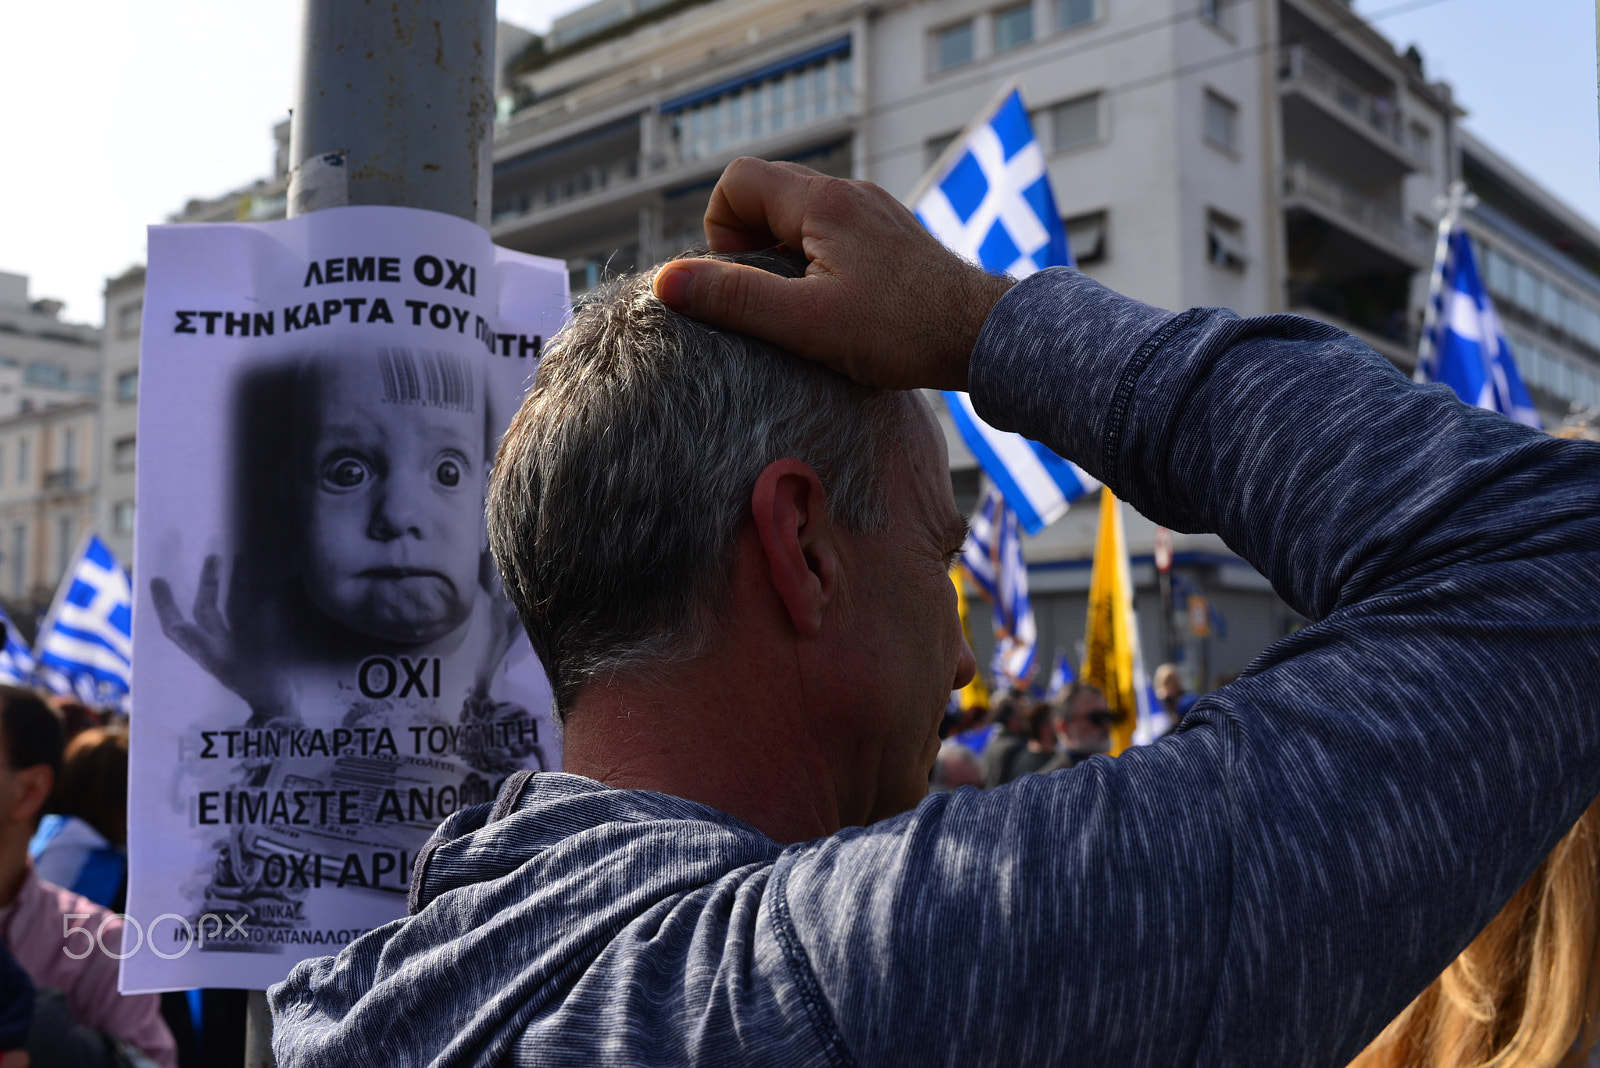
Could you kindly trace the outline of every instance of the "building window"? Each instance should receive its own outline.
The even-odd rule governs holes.
[[[1412,122],[1407,126],[1407,138],[1410,150],[1422,173],[1433,174],[1434,164],[1432,146],[1432,134],[1430,128],[1422,123]]]
[[[1513,263],[1514,289],[1513,301],[1530,313],[1537,314],[1541,301],[1543,283],[1536,274],[1519,264]]]
[[[68,427],[62,430],[62,451],[61,468],[68,472],[76,472],[78,465],[78,440],[77,429]]]
[[[1231,0],[1200,0],[1200,12],[1203,19],[1213,25],[1225,29],[1231,29],[1231,14],[1232,4]]]
[[[974,23],[970,20],[936,31],[935,37],[934,60],[936,70],[945,70],[971,62],[975,55]]]
[[[1096,16],[1096,0],[1056,0],[1055,6],[1057,30],[1070,29],[1093,21]]]
[[[137,399],[138,385],[138,370],[132,370],[118,374],[116,381],[116,397],[119,402],[132,402]]]
[[[71,516],[62,516],[57,521],[56,539],[57,537],[56,556],[57,566],[55,572],[58,584],[60,578],[65,572],[71,561],[76,539],[76,523]]]
[[[1485,248],[1485,268],[1486,274],[1485,283],[1493,296],[1508,301],[1514,299],[1512,295],[1514,283],[1511,262],[1491,245]]]
[[[121,307],[117,314],[117,332],[119,337],[126,338],[139,336],[142,313],[142,302],[135,302]]]
[[[115,470],[122,471],[132,470],[135,466],[136,450],[136,438],[132,435],[115,440],[113,451],[113,465]]]
[[[118,534],[130,534],[134,533],[135,508],[134,501],[130,499],[116,502],[113,506],[112,515],[112,523],[114,532]]]
[[[1540,314],[1546,323],[1558,329],[1562,329],[1564,325],[1564,307],[1567,302],[1566,294],[1554,284],[1548,283],[1544,287],[1541,296]]]
[[[1049,123],[1051,134],[1051,146],[1054,151],[1063,151],[1096,143],[1101,139],[1101,94],[1094,93],[1055,105],[1049,109]]]
[[[1233,153],[1238,150],[1238,106],[1210,89],[1204,92],[1204,132],[1206,140]]]
[[[1246,265],[1242,223],[1228,215],[1213,209],[1207,211],[1206,226],[1207,258],[1211,264],[1231,271],[1242,272]]]
[[[1034,38],[1034,13],[1032,1],[998,11],[994,15],[995,52],[1003,52],[1031,42]]]
[[[1108,255],[1108,212],[1101,210],[1064,219],[1063,223],[1074,260],[1079,267],[1087,266],[1104,261]]]
[[[671,140],[680,159],[689,160],[715,155],[782,130],[853,110],[856,102],[851,56],[846,52],[835,52],[791,69],[775,72],[707,97],[691,97],[663,106]]]
[[[32,466],[31,447],[31,439],[25,437],[18,440],[17,453],[17,480],[20,485],[26,487],[31,483]]]
[[[27,528],[26,524],[18,524],[12,530],[11,579],[12,594],[19,597],[26,595],[27,570],[26,566]]]

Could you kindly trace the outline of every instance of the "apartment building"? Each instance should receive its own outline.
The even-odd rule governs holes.
[[[95,327],[61,321],[59,301],[29,299],[27,276],[0,272],[0,599],[25,632],[31,630],[34,613],[46,606],[81,536],[92,522],[96,483],[96,419],[101,331]]]
[[[135,455],[139,385],[139,352],[143,307],[145,268],[136,267],[107,282],[104,292],[105,307],[98,434],[98,469],[100,473],[95,508],[95,528],[125,567],[132,568],[135,507]]]
[[[1600,412],[1600,231],[1475,137],[1459,131],[1461,173],[1476,201],[1463,218],[1472,237],[1484,282],[1494,300],[1520,370],[1547,428],[1554,428],[1572,414]]]

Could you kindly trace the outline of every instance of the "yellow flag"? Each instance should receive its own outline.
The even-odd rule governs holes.
[[[1079,680],[1101,689],[1115,718],[1112,731],[1112,755],[1118,755],[1133,743],[1136,726],[1149,718],[1148,698],[1133,606],[1133,594],[1121,504],[1108,489],[1101,489],[1101,512],[1089,594],[1084,663]]]
[[[983,675],[981,671],[975,673],[971,682],[960,691],[960,708],[964,713],[978,707],[988,707],[989,695],[983,679]],[[961,569],[957,567],[951,571],[950,576],[956,590],[958,599],[958,611],[964,638],[971,649],[972,644],[968,622],[968,601],[964,582],[961,576]]]

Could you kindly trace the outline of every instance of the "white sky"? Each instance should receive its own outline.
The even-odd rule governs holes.
[[[31,296],[66,300],[66,319],[99,323],[103,281],[145,258],[145,225],[162,222],[192,197],[213,197],[267,175],[272,165],[271,127],[287,115],[295,83],[302,0],[138,0],[54,0],[6,4],[0,22],[0,143],[6,147],[0,174],[0,269],[32,275]],[[1448,78],[1469,111],[1468,128],[1591,218],[1600,221],[1600,123],[1597,119],[1595,17],[1586,0],[1370,0],[1354,0],[1401,47],[1414,40],[1424,53],[1430,78]],[[552,16],[581,6],[581,0],[499,0],[500,17],[538,31],[547,29]]]

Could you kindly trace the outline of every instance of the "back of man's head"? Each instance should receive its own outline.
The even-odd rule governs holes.
[[[699,656],[720,633],[737,535],[751,515],[751,494],[760,473],[778,458],[798,458],[816,471],[827,493],[831,519],[854,531],[878,530],[888,522],[883,471],[909,408],[897,393],[868,389],[762,341],[711,328],[673,313],[654,297],[648,272],[609,283],[586,298],[544,353],[533,387],[502,442],[487,498],[490,540],[506,589],[549,676],[558,714],[563,717],[584,685],[595,678],[628,675]],[[793,278],[804,273],[804,259],[770,252],[719,256]]]
[[[0,756],[6,765],[0,776],[3,786],[4,807],[0,807],[0,868],[20,863],[26,846],[62,768],[65,734],[60,717],[34,692],[18,687],[0,685]]]
[[[60,717],[36,694],[27,689],[11,686],[0,686],[0,726],[3,730],[4,757],[9,768],[19,771],[43,765],[50,768],[52,782],[60,777],[65,745],[65,733]]]

